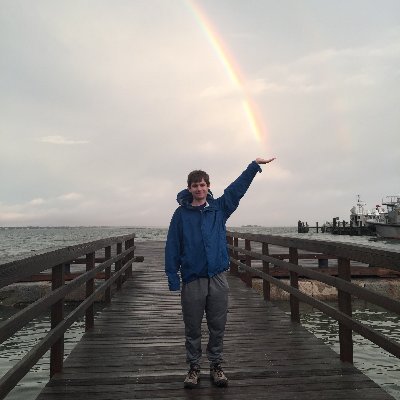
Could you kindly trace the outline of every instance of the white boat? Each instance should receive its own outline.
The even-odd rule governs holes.
[[[366,222],[372,220],[379,222],[380,221],[384,221],[384,216],[386,212],[382,206],[378,205],[373,209],[369,210],[365,207],[366,203],[361,200],[359,195],[357,195],[357,204],[350,209],[350,221],[341,221],[339,217],[332,218],[332,222],[326,221],[321,228],[321,232],[326,233],[349,235],[375,235],[376,233],[375,228],[374,228]],[[299,227],[299,232],[302,232]]]
[[[400,195],[393,196],[387,196],[385,201],[382,201],[382,205],[384,205],[387,207],[387,211],[377,219],[371,218],[367,219],[366,223],[375,229],[378,236],[386,238],[396,239],[400,239]]]
[[[357,204],[351,208],[350,213],[350,224],[357,227],[360,226],[368,226],[370,221],[385,222],[386,210],[382,206],[378,205],[373,209],[369,210],[365,208],[366,204],[364,201],[360,200],[360,195],[357,195]]]

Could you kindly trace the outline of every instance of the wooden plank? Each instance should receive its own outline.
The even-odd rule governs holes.
[[[128,280],[122,289],[96,319],[94,328],[87,332],[65,361],[63,372],[55,375],[37,398],[41,400],[70,399],[78,400],[133,399],[219,399],[240,400],[273,398],[274,400],[313,399],[389,400],[393,398],[351,364],[341,362],[338,355],[321,341],[297,324],[292,322],[278,307],[266,302],[253,290],[247,287],[236,277],[228,276],[230,286],[229,311],[224,347],[224,368],[230,380],[228,389],[214,388],[208,376],[208,361],[203,357],[200,387],[193,390],[183,390],[183,380],[188,367],[185,363],[184,330],[181,312],[179,294],[169,292],[163,269],[163,242],[137,243],[137,253],[145,256],[145,263],[135,266],[132,279]],[[202,328],[204,349],[207,341],[207,327],[204,323]]]

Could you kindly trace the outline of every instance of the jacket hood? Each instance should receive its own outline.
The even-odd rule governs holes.
[[[188,189],[184,189],[177,194],[177,200],[178,204],[184,207],[188,208],[192,208],[191,204],[193,200],[193,196],[192,195]],[[206,200],[209,204],[209,201],[214,199],[212,193],[209,189]]]

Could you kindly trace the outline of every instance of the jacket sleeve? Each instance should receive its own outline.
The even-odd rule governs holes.
[[[167,236],[165,251],[165,271],[168,278],[169,291],[176,291],[180,290],[180,278],[178,273],[180,269],[180,259],[182,244],[182,233],[181,220],[178,209],[177,209],[173,215],[170,224]]]
[[[224,190],[224,194],[218,199],[221,203],[221,207],[222,207],[225,213],[226,219],[235,211],[239,204],[240,200],[244,195],[248,189],[254,178],[257,173],[262,171],[259,165],[254,161],[248,165],[245,171],[243,171],[241,175]]]

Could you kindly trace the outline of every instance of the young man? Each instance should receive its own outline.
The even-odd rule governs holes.
[[[190,367],[184,382],[184,387],[193,388],[197,386],[200,378],[201,340],[201,325],[205,311],[209,334],[209,339],[207,347],[207,356],[210,363],[210,377],[216,386],[227,387],[228,381],[221,367],[224,335],[228,306],[228,285],[225,273],[229,266],[226,238],[226,221],[238,206],[240,200],[246,192],[257,172],[261,172],[260,164],[267,164],[276,158],[266,159],[256,158],[238,178],[225,189],[221,197],[214,199],[210,189],[209,174],[200,170],[193,171],[188,175],[187,188],[177,194],[177,200],[179,205],[172,217],[168,233],[165,251],[165,268],[171,292],[181,290],[179,271],[182,279],[181,299],[186,341],[186,360]]]

